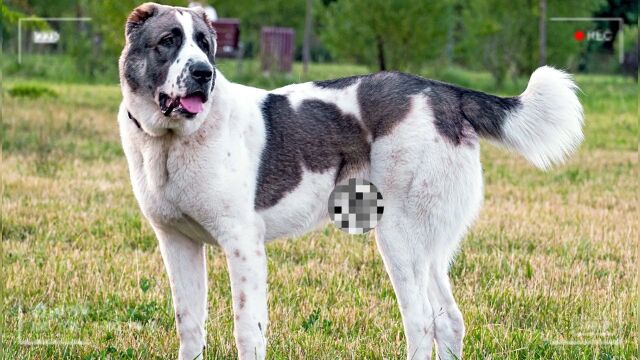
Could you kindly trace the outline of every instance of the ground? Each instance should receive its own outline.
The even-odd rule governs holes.
[[[124,157],[120,147],[115,114],[120,99],[119,86],[35,83],[5,78],[2,109],[2,197],[3,359],[86,358],[174,358],[178,347],[168,283],[153,233],[142,219],[131,190]],[[637,86],[634,81],[612,76],[577,76],[586,115],[586,142],[567,165],[545,172],[537,170],[517,156],[482,143],[487,197],[480,217],[466,238],[451,271],[454,292],[466,320],[465,357],[469,359],[619,359],[638,358],[638,330],[637,127]],[[271,321],[269,359],[403,359],[405,348],[400,317],[395,298],[372,236],[349,236],[331,226],[303,237],[269,244],[269,300]],[[219,249],[208,247],[209,288],[208,359],[235,359],[229,286],[224,257]],[[491,89],[488,75],[455,70],[439,74],[476,88]],[[322,79],[364,72],[362,68],[329,65],[313,67],[309,78]],[[222,64],[229,78],[269,85],[271,80],[249,78],[235,74],[235,64]],[[43,85],[57,94],[35,97]],[[516,90],[500,90],[506,96]],[[277,81],[296,81],[297,77]]]

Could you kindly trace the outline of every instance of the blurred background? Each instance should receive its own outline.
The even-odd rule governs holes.
[[[240,80],[251,80],[265,86],[276,86],[291,80],[274,72],[291,73],[289,66],[275,68],[269,79],[258,80],[265,65],[257,60],[273,47],[263,33],[266,27],[288,28],[291,45],[285,52],[295,63],[328,64],[334,63],[362,65],[357,71],[398,70],[448,77],[455,81],[456,68],[489,72],[495,85],[499,86],[531,73],[540,64],[547,63],[575,72],[637,75],[638,31],[638,2],[633,0],[519,0],[506,2],[499,0],[443,0],[421,1],[385,0],[281,0],[263,1],[241,0],[219,0],[199,5],[213,8],[219,20],[218,31],[232,40],[226,57],[245,61],[233,69]],[[46,79],[59,81],[112,83],[117,81],[117,59],[124,43],[123,29],[126,16],[140,2],[131,0],[115,1],[66,0],[9,0],[2,4],[3,71],[5,76]],[[188,6],[188,1],[170,0],[164,4]],[[297,80],[308,76],[303,68],[293,73]],[[50,42],[33,36],[39,34],[54,34]],[[595,18],[606,20],[580,21],[576,18]],[[56,18],[41,21],[37,18]],[[17,55],[22,52],[20,62]]]

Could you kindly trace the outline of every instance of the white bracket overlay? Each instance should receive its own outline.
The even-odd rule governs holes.
[[[18,63],[21,64],[22,60],[22,22],[37,21],[48,21],[46,22],[53,21],[92,21],[92,18],[86,17],[47,17],[43,18],[37,17],[28,17],[26,18],[22,18],[18,19]]]
[[[621,65],[624,61],[624,19],[619,17],[552,17],[549,21],[573,21],[592,22],[596,21],[603,22],[608,22],[617,21],[620,25],[619,29],[620,39],[619,62]]]

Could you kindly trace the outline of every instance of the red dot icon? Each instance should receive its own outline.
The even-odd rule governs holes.
[[[585,36],[585,35],[584,31],[580,30],[579,30],[574,33],[574,38],[579,42],[584,40]]]

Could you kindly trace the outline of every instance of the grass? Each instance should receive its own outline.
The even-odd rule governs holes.
[[[153,233],[141,217],[132,193],[116,126],[115,113],[120,97],[117,85],[63,85],[33,81],[26,84],[49,88],[57,97],[14,97],[5,93],[2,108],[2,274],[3,284],[2,359],[80,358],[85,359],[135,359],[174,358],[178,349],[168,283]],[[467,237],[451,271],[455,294],[466,320],[465,356],[469,359],[638,359],[638,315],[637,145],[637,85],[630,80],[608,76],[578,76],[586,112],[586,142],[569,164],[546,173],[535,170],[520,158],[483,143],[486,201],[481,216]],[[405,348],[400,317],[393,292],[371,236],[349,236],[331,227],[300,238],[269,244],[270,359],[398,359],[404,357]],[[208,248],[209,290],[208,359],[235,359],[229,286],[224,258],[218,248]],[[328,78],[365,72],[360,66],[313,66],[309,78]],[[229,78],[265,85],[304,79],[300,76],[244,79],[232,62],[220,64]],[[473,79],[476,88],[491,89],[489,76],[453,69],[441,73],[444,79]],[[26,83],[21,79],[5,79],[6,89]]]

